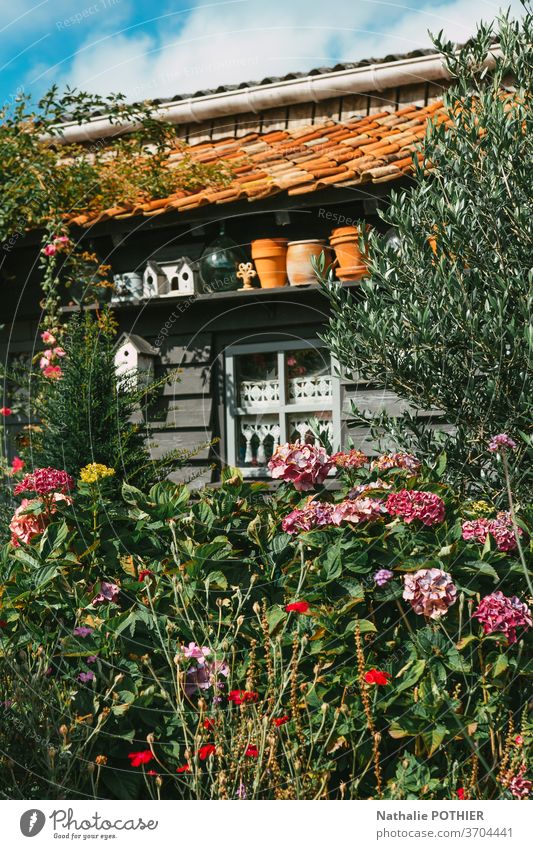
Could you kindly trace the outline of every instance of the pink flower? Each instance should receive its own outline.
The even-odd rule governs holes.
[[[387,585],[394,577],[394,573],[388,569],[384,568],[379,570],[374,574],[373,579],[375,583],[378,587],[382,587]]]
[[[510,513],[506,512],[499,512],[495,519],[490,520],[489,525],[489,531],[496,541],[497,546],[500,551],[510,551],[517,548],[517,542]],[[517,525],[517,529],[518,536],[522,536],[523,532]]]
[[[102,581],[100,584],[100,592],[93,598],[92,603],[94,605],[105,603],[107,602],[112,603],[116,603],[121,589],[116,584]]]
[[[516,735],[514,739],[514,742],[516,746],[522,746],[524,742],[524,738],[520,735]]]
[[[24,468],[25,464],[23,460],[17,456],[15,456],[12,461],[11,467],[13,475],[19,473]]]
[[[371,521],[376,521],[382,519],[387,513],[387,509],[383,500],[364,497],[360,497],[355,499],[348,499],[335,505],[332,514],[332,523],[339,526],[342,522],[349,522],[355,524]]]
[[[368,459],[364,453],[356,449],[352,449],[346,452],[337,452],[330,457],[331,462],[338,468],[349,469],[359,469],[368,463]]]
[[[516,630],[519,626],[526,629],[532,625],[531,613],[527,605],[519,600],[516,596],[507,597],[499,590],[482,599],[473,615],[483,626],[484,634],[501,633],[507,638],[508,645],[515,643],[517,639]]]
[[[492,437],[488,445],[488,450],[493,453],[516,449],[517,445],[507,434],[502,433]]]
[[[47,257],[54,256],[57,250],[57,249],[55,245],[51,243],[49,243],[44,247],[43,252]]]
[[[268,463],[272,478],[292,482],[297,491],[310,491],[315,485],[323,483],[332,467],[332,463],[324,448],[297,442],[293,444],[287,443],[282,446],[277,446]]]
[[[418,570],[415,574],[404,574],[404,587],[403,598],[409,602],[415,613],[433,619],[438,619],[447,613],[449,607],[455,603],[457,595],[457,590],[449,574],[437,568]]]
[[[23,499],[19,507],[16,509],[9,526],[12,536],[11,543],[18,548],[21,542],[28,544],[37,536],[43,533],[47,525],[47,516],[43,513],[37,515],[33,513],[24,513],[28,508],[41,503],[38,499]]]
[[[205,646],[200,648],[195,642],[190,642],[188,646],[181,645],[181,653],[183,657],[198,660],[202,665],[205,661],[205,658],[209,656],[212,653],[210,648]]]
[[[52,352],[54,356],[61,357],[67,356],[66,355],[66,351],[61,347],[55,347]]]
[[[490,520],[483,518],[470,521],[465,521],[462,526],[462,536],[465,541],[473,541],[478,543],[484,545],[490,533],[493,537],[497,546],[500,551],[510,551],[517,548],[517,543],[512,520],[510,513],[506,512],[499,512],[495,518]],[[519,536],[523,535],[523,530],[517,526],[517,532]]]
[[[523,778],[520,774],[512,778],[509,782],[508,786],[510,791],[515,798],[523,799],[529,797],[530,794],[533,787],[533,783],[531,780]]]
[[[477,519],[463,522],[462,527],[462,536],[465,541],[474,541],[482,545],[485,544],[489,531],[489,521],[484,518],[479,518]]]
[[[55,336],[48,331],[44,331],[41,335],[41,338],[45,345],[54,345],[56,344],[56,340]]]
[[[24,512],[30,507],[34,505],[38,505],[42,506],[40,499],[23,499],[20,505],[16,510],[13,516],[9,526],[12,533],[11,543],[16,547],[20,546],[20,542],[29,543],[38,535],[44,532],[49,521],[50,516],[56,512],[55,503],[62,501],[73,503],[71,498],[60,493],[53,493],[52,503],[47,504],[47,512],[36,514],[32,512]]]
[[[88,672],[80,672],[78,676],[78,680],[83,683],[88,683],[92,682],[95,678],[94,672],[90,671],[86,671]]]
[[[397,493],[392,493],[387,497],[386,508],[390,514],[402,517],[404,521],[408,524],[415,520],[419,520],[428,527],[444,521],[445,515],[445,508],[444,503],[440,497],[433,493],[414,490],[403,490]]]
[[[371,470],[376,469],[381,472],[387,471],[393,469],[400,469],[415,472],[421,467],[421,462],[411,454],[402,452],[386,455],[382,455],[371,463]]]
[[[62,370],[60,366],[54,366],[50,365],[42,370],[43,375],[48,378],[53,379],[61,379],[62,375]]]
[[[393,485],[379,478],[375,481],[359,484],[350,490],[347,496],[348,499],[355,499],[361,495],[369,493],[374,490],[390,490]]]
[[[33,473],[26,474],[22,481],[15,488],[14,493],[18,494],[29,491],[34,492],[40,495],[46,495],[53,492],[58,493],[65,493],[72,489],[74,485],[73,478],[66,472],[62,470],[57,470],[50,467],[36,469]]]
[[[331,520],[333,507],[329,503],[317,501],[310,499],[304,508],[297,508],[287,515],[282,522],[282,530],[292,535],[296,534],[300,531],[307,531],[317,527],[322,527],[331,524]]]

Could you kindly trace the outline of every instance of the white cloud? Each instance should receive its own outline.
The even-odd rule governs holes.
[[[431,46],[427,31],[445,29],[445,34],[454,40],[464,40],[473,34],[478,18],[492,19],[499,9],[496,3],[461,0],[429,4],[421,10],[398,0],[338,0],[330,7],[321,0],[238,0],[196,7],[183,21],[183,16],[165,16],[156,35],[145,35],[141,26],[132,31],[109,33],[103,29],[92,33],[74,56],[58,62],[50,75],[61,84],[68,84],[96,92],[122,91],[131,99],[168,96],[250,79],[255,80],[294,71],[305,71],[318,66],[407,51],[415,48]],[[513,12],[520,14],[520,2],[512,0]]]

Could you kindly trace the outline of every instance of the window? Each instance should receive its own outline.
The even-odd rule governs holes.
[[[327,349],[315,341],[292,341],[257,345],[238,345],[227,349],[225,374],[227,429],[227,463],[239,467],[248,476],[261,475],[277,444],[299,440],[303,442],[328,441],[333,450],[339,450],[341,426],[340,381],[332,373],[331,357]]]

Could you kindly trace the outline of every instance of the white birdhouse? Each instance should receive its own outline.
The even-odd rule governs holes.
[[[153,378],[155,358],[158,356],[158,350],[141,337],[134,334],[123,333],[117,343],[114,361],[115,365],[115,373],[118,378],[134,371],[138,377],[142,376],[147,382]]]
[[[149,298],[156,297],[166,293],[168,289],[168,279],[160,264],[152,260],[147,263],[143,276],[143,298]]]
[[[176,262],[168,263],[161,263],[161,268],[167,279],[167,286],[165,291],[161,293],[167,296],[187,296],[194,295],[197,287],[196,284],[197,278],[196,265],[189,257],[183,257]]]

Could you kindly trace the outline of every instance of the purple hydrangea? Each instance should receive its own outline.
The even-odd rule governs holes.
[[[507,434],[501,433],[492,437],[488,445],[488,450],[493,453],[500,452],[503,450],[514,450],[517,446],[515,442]]]
[[[94,632],[94,629],[86,626],[79,626],[73,629],[73,633],[75,636],[79,636],[83,638],[87,637]]]
[[[379,570],[374,574],[373,578],[375,583],[378,587],[382,587],[387,585],[394,577],[394,573],[390,570],[385,568]]]

